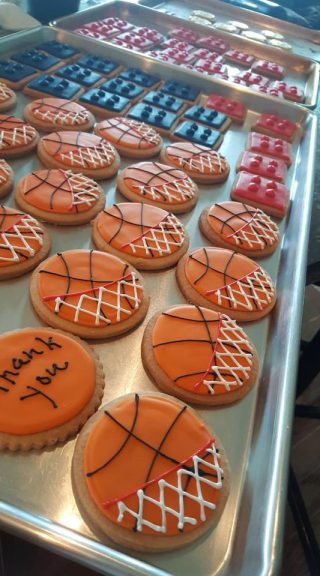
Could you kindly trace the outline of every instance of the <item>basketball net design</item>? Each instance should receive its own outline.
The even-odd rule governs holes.
[[[156,145],[160,143],[160,137],[152,127],[144,123],[139,122],[125,118],[122,118],[120,122],[115,119],[110,119],[109,122],[111,126],[117,128],[121,131],[121,125],[126,126],[127,130],[123,130],[124,134],[127,132],[132,132],[139,140],[142,139],[146,140],[149,143]]]
[[[35,242],[40,248],[43,244],[43,231],[35,219],[28,215],[21,215],[21,220],[15,224],[0,233],[0,251],[4,250],[8,251],[8,256],[0,256],[0,261],[15,262],[19,262],[21,257],[22,256],[26,258],[33,256],[38,251],[31,246]],[[11,216],[9,212],[7,216]]]
[[[278,238],[277,226],[269,217],[260,210],[256,210],[252,215],[252,217],[250,221],[242,227],[237,230],[226,237],[226,239],[232,238],[237,246],[243,243],[247,243],[251,248],[262,249],[267,245],[272,246]]]
[[[97,183],[93,180],[86,177],[81,174],[76,174],[71,171],[65,171],[64,174],[68,179],[67,183],[70,188],[70,190],[72,197],[71,207],[82,204],[85,204],[89,207],[97,202],[99,195],[99,189]]]
[[[22,124],[11,128],[9,127],[7,128],[3,127],[6,122],[2,122],[0,126],[0,149],[6,149],[12,147],[21,146],[27,145],[33,142],[36,136],[36,132],[32,126],[21,123]],[[8,122],[8,126],[10,126],[10,122]]]
[[[10,172],[7,164],[4,159],[0,159],[0,184],[6,183],[10,174]]]
[[[218,153],[213,151],[209,152],[210,151],[193,154],[189,159],[185,159],[181,157],[177,157],[179,165],[183,168],[185,168],[191,171],[194,170],[202,174],[206,174],[206,169],[211,174],[221,174],[225,171],[227,167],[225,159]]]
[[[75,110],[69,110],[66,108],[56,106],[52,106],[49,104],[42,104],[38,107],[33,109],[34,116],[42,120],[52,122],[50,123],[61,125],[81,125],[88,121],[89,116],[87,110],[73,111]]]
[[[173,214],[167,214],[159,224],[151,228],[145,233],[129,243],[124,245],[122,248],[129,247],[134,254],[140,249],[144,250],[146,256],[152,255],[155,251],[160,256],[171,254],[173,249],[181,247],[184,241],[185,235],[183,226]]]
[[[102,141],[97,145],[91,146],[83,146],[75,147],[67,152],[58,152],[58,154],[62,160],[70,162],[72,166],[76,166],[84,168],[94,169],[96,168],[110,166],[115,158],[113,148],[108,142],[100,140]],[[62,145],[69,145],[62,142]]]
[[[264,307],[272,302],[274,295],[274,290],[271,278],[262,268],[258,267],[242,278],[224,286],[218,289],[210,290],[204,293],[207,296],[212,296],[216,299],[219,306],[227,306],[233,309],[243,309],[251,311],[255,309],[262,310]]]
[[[12,92],[5,84],[1,83],[0,84],[0,102],[4,102],[8,100],[12,96]]]
[[[172,202],[183,202],[192,199],[195,194],[192,180],[188,177],[184,177],[176,180],[170,183],[157,185],[154,186],[141,184],[132,186],[133,190],[139,194],[150,198],[155,201]]]

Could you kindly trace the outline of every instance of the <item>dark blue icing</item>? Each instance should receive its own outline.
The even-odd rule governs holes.
[[[139,97],[143,92],[143,88],[132,82],[129,82],[119,77],[114,77],[100,86],[107,91],[129,99],[133,99]]]
[[[31,67],[18,63],[8,60],[0,59],[0,78],[14,82],[18,82],[34,74],[38,73],[38,71]]]
[[[129,100],[116,94],[112,94],[101,87],[95,88],[88,91],[81,96],[79,100],[81,102],[90,104],[99,108],[113,112],[120,113],[126,108],[129,103]]]
[[[11,56],[12,59],[27,66],[31,66],[39,70],[44,71],[59,63],[60,63],[60,59],[36,49],[30,49],[23,52],[18,53]]]
[[[101,75],[93,71],[88,68],[81,67],[80,65],[75,63],[71,63],[55,71],[56,75],[65,78],[69,79],[82,85],[86,87],[90,87],[97,83],[98,81],[102,79]]]
[[[41,44],[35,47],[35,48],[39,50],[43,50],[52,55],[58,58],[62,59],[69,58],[73,56],[78,53],[78,50],[66,43],[61,43],[57,41],[53,40],[54,41],[48,41]]]
[[[165,130],[170,130],[176,120],[176,115],[172,113],[141,102],[137,104],[131,109],[127,115],[130,118],[161,128]]]
[[[210,147],[213,147],[221,136],[220,132],[207,127],[196,123],[191,121],[184,121],[178,126],[174,132],[174,136],[199,144]]]
[[[200,91],[190,86],[173,81],[166,81],[161,87],[161,91],[171,95],[176,96],[185,100],[191,101],[195,101],[199,95]]]
[[[185,104],[184,101],[171,95],[166,94],[161,91],[151,91],[144,96],[143,101],[149,104],[162,108],[166,110],[174,113],[178,113]]]
[[[120,77],[128,81],[134,82],[144,87],[149,88],[153,86],[159,82],[160,78],[146,73],[136,68],[130,68],[120,73]]]
[[[184,116],[189,119],[194,120],[205,124],[213,128],[219,129],[223,125],[227,119],[226,115],[215,110],[201,106],[194,105],[190,108],[184,112]]]
[[[50,95],[56,97],[68,99],[72,99],[75,95],[80,90],[81,86],[78,84],[68,80],[59,78],[52,75],[42,75],[30,81],[27,85],[27,87],[33,90]]]
[[[80,58],[76,63],[85,68],[87,68],[105,75],[109,74],[119,67],[119,64],[111,61],[111,60],[99,58],[98,56],[87,54]]]

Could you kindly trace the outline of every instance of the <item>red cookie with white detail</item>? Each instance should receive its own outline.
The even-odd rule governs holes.
[[[0,112],[4,112],[13,108],[16,104],[16,95],[14,91],[5,84],[1,82],[0,83]]]
[[[136,202],[141,202],[157,206],[175,213],[183,213],[191,210],[197,201],[198,197],[198,187],[185,172],[179,169],[175,168],[156,162],[142,162],[127,167],[118,175],[117,184],[119,190],[128,200]]]
[[[253,73],[248,71],[244,72],[243,72],[239,78],[243,81],[248,85],[253,85],[257,84],[261,87],[263,86],[267,86],[269,82],[269,78],[267,78],[258,74]]]
[[[267,178],[271,178],[280,182],[284,182],[287,172],[287,167],[284,161],[272,158],[251,152],[245,150],[241,155],[237,163],[236,172],[243,171],[258,175]]]
[[[33,151],[37,144],[39,139],[39,135],[35,128],[20,119],[13,116],[4,115],[0,115],[0,157],[5,158],[11,158],[23,156]]]
[[[276,115],[263,113],[258,118],[253,126],[252,124],[251,130],[258,132],[276,137],[282,138],[290,142],[292,142],[296,135],[298,130],[298,125],[288,120]]]
[[[223,54],[227,49],[228,51],[228,45],[224,39],[213,36],[207,36],[199,39],[196,43],[198,46],[206,48],[206,49],[210,49],[221,54]]]
[[[274,180],[263,178],[257,175],[253,175],[246,172],[240,172],[235,181],[230,194],[232,199],[247,203],[263,210],[268,214],[279,218],[283,218],[287,211],[290,196],[288,188],[284,185]]]
[[[281,79],[285,76],[285,69],[278,64],[267,60],[260,59],[255,62],[254,63],[251,68],[253,72],[264,74],[270,78]]]
[[[71,130],[76,129],[79,131],[89,131],[92,127],[95,121],[93,114],[81,105],[66,99],[54,98],[49,97],[32,101],[25,107],[24,114],[25,119],[38,129],[45,132],[51,132],[55,130]]]
[[[97,216],[94,222],[92,235],[94,243],[99,250],[109,252],[130,262],[138,269],[151,270],[163,269],[173,266],[188,249],[189,240],[183,225],[175,215],[155,206],[141,203],[119,203],[107,208]]]
[[[251,65],[254,61],[254,56],[251,55],[240,51],[231,49],[227,51],[224,55],[225,59],[238,64],[245,67],[250,67]]]
[[[227,314],[233,319],[246,322],[260,319],[268,314],[274,306],[276,301],[276,292],[271,277],[255,261],[237,252],[221,248],[209,247],[203,247],[194,250],[183,257],[179,262],[177,268],[177,279],[180,289],[187,300],[197,305],[206,307],[219,312]]]
[[[295,85],[291,85],[283,81],[278,81],[273,83],[270,89],[280,91],[286,99],[291,100],[297,102],[303,102],[305,98],[305,94],[303,89]]]
[[[9,165],[4,159],[0,159],[0,198],[2,198],[8,194],[12,190],[14,182],[13,170],[12,169]]]
[[[95,124],[95,133],[106,140],[112,143],[120,154],[127,157],[142,158],[148,158],[157,155],[162,147],[163,143],[162,139],[156,130],[147,124],[126,118],[118,117],[114,117]]]
[[[160,156],[162,161],[173,166],[180,168],[190,176],[195,182],[214,183],[224,182],[228,178],[229,172],[229,165],[225,157],[218,152],[198,144],[187,142],[177,142],[168,145],[162,149]]]
[[[259,209],[242,203],[227,201],[229,202],[217,203],[204,209],[200,216],[199,223],[200,228],[203,234],[216,246],[235,250],[250,257],[261,258],[269,255],[274,252],[278,245],[279,241],[279,233],[278,226],[271,220],[269,216]]]
[[[284,161],[290,167],[292,160],[292,154],[291,145],[286,141],[282,139],[269,136],[255,132],[250,132],[248,135],[247,146],[247,150],[258,154],[262,154],[268,156]]]
[[[242,124],[245,120],[247,112],[246,107],[240,102],[227,98],[221,96],[217,94],[211,94],[206,101],[205,105],[208,107],[224,113],[234,120],[236,122]]]
[[[183,41],[190,43],[194,43],[197,39],[197,34],[190,29],[184,28],[175,28],[169,32],[169,36],[173,37],[178,38]]]
[[[70,169],[75,172],[79,172],[99,180],[110,178],[116,174],[120,165],[120,159],[118,153],[112,144],[97,135],[82,132],[72,131],[62,131],[58,132],[54,132],[45,136],[40,140],[37,151],[39,158],[44,165],[49,168],[55,168]]]

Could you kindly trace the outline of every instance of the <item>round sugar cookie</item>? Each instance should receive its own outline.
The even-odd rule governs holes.
[[[139,158],[148,158],[158,154],[163,144],[162,138],[155,129],[147,124],[126,118],[120,117],[115,117],[100,122],[95,125],[95,133],[113,144],[121,156]]]
[[[187,251],[189,243],[188,236],[182,224],[175,215],[155,206],[141,203],[130,202],[116,204],[103,210],[94,221],[92,234],[94,243],[99,250],[106,251],[124,259],[131,263],[138,269],[151,270],[163,269],[175,265],[181,256]]]
[[[194,541],[219,521],[229,494],[229,466],[221,443],[193,409],[176,399],[164,394],[145,392],[147,393],[125,395],[106,405],[87,422],[77,441],[72,464],[73,488],[80,512],[102,541],[108,537],[125,547],[148,552],[158,552],[180,548]]]
[[[3,370],[0,381],[0,449],[21,450],[37,449],[63,441],[76,432],[94,412],[100,403],[104,386],[103,369],[95,353],[86,343],[71,335],[54,329],[41,327],[18,330],[0,335],[0,363]]]
[[[160,154],[161,161],[181,169],[189,175],[195,182],[214,183],[224,182],[228,178],[229,172],[229,164],[223,155],[207,147],[192,143],[186,142],[169,143],[165,148],[163,148]]]
[[[86,338],[104,339],[116,336],[128,331],[136,326],[143,320],[148,308],[149,300],[145,293],[142,277],[131,265],[113,255],[93,250],[69,250],[51,256],[34,271],[30,284],[30,293],[31,301],[36,312],[43,321],[50,325]]]
[[[14,91],[4,83],[0,82],[0,112],[4,112],[9,110],[13,108],[16,104],[16,95]]]
[[[49,235],[36,219],[29,215],[4,205],[0,205],[0,280],[5,280],[17,277],[22,275],[36,267],[47,255],[50,249],[50,242]]]
[[[254,346],[242,329],[227,315],[194,305],[176,305],[165,311],[156,314],[149,322],[145,330],[142,342],[142,359],[146,371],[161,391],[178,397],[184,401],[206,406],[229,404],[241,399],[255,384],[258,374],[258,359]]]
[[[19,207],[36,217],[54,224],[65,225],[77,225],[89,222],[102,210],[105,204],[105,195],[103,189],[92,179],[80,173],[75,173],[70,170],[54,169],[43,169],[27,174],[18,183],[15,192],[15,199]]]
[[[47,132],[51,132],[55,130],[68,130],[89,131],[94,124],[95,119],[92,113],[78,103],[65,99],[47,97],[35,100],[26,105],[24,112],[24,116],[27,121],[41,131]]]
[[[156,162],[141,162],[127,167],[118,175],[117,184],[119,191],[130,201],[147,203],[164,209],[168,209],[174,213],[183,213],[191,210],[196,203],[198,198],[198,190],[197,186],[186,173],[181,170],[172,168],[164,164]]]
[[[37,150],[39,158],[44,165],[49,168],[54,168],[71,169],[72,171],[79,172],[99,180],[110,178],[117,173],[120,163],[120,158],[115,148],[110,143],[96,135],[84,132],[72,131],[62,131],[51,133],[41,138]]]
[[[202,232],[215,246],[226,248],[235,249],[236,251],[251,257],[265,257],[274,252],[278,245],[279,241],[279,229],[275,222],[266,214],[260,209],[238,202],[227,201],[222,203],[216,203],[204,209],[201,214],[199,220],[199,225]]]
[[[0,157],[3,158],[19,157],[27,154],[33,151],[37,144],[39,139],[38,133],[33,126],[16,117],[0,114]]]
[[[14,182],[13,170],[5,160],[0,158],[0,198],[2,198],[8,194],[12,190]]]
[[[268,314],[274,306],[276,301],[276,290],[270,277],[256,262],[241,254],[227,249],[210,247],[200,247],[182,257],[177,266],[177,278],[180,289],[187,300],[197,305],[209,308],[219,312],[228,314],[233,319],[246,322],[260,319]]]

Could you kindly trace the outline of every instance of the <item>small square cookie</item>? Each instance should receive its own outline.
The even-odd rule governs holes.
[[[47,52],[48,53],[57,58],[65,61],[75,57],[79,52],[76,48],[66,43],[62,43],[55,40],[51,40],[53,41],[48,41],[36,46],[35,49]]]
[[[107,91],[129,99],[133,102],[144,94],[144,88],[130,81],[128,81],[120,77],[114,77],[101,85],[101,88]]]
[[[59,69],[55,72],[57,76],[73,81],[85,87],[90,87],[102,81],[103,77],[98,73],[93,71],[89,68],[85,68],[76,63],[71,63]]]
[[[272,114],[262,113],[258,118],[254,124],[252,125],[251,130],[273,136],[282,138],[290,142],[292,142],[297,132],[298,128],[297,124],[279,116]]]
[[[173,133],[172,138],[179,141],[181,140],[185,140],[211,148],[217,149],[220,145],[223,139],[223,135],[218,131],[192,121],[185,121],[180,123]]]
[[[61,64],[61,60],[52,55],[46,53],[40,50],[34,49],[26,50],[22,52],[15,54],[11,56],[12,60],[16,61],[24,65],[32,67],[44,72],[46,71],[53,70]]]
[[[122,71],[119,76],[125,80],[130,82],[134,82],[134,83],[144,87],[145,88],[153,88],[160,83],[160,78],[154,75],[149,74],[137,68],[129,68]]]
[[[224,39],[213,36],[207,36],[199,39],[196,43],[199,47],[201,47],[212,50],[219,53],[219,54],[223,54],[228,50],[229,46],[225,40]]]
[[[245,71],[247,72],[243,72],[240,76],[241,79],[245,81],[246,84],[251,86],[252,85],[256,84],[260,86],[267,86],[269,82],[269,78],[263,76],[259,74],[251,73],[253,72]]]
[[[121,70],[119,64],[112,61],[108,59],[104,59],[92,54],[86,54],[74,63],[84,68],[88,68],[105,76],[113,75]]]
[[[231,123],[230,119],[224,114],[215,110],[201,106],[196,105],[187,109],[184,113],[184,117],[197,122],[205,124],[211,128],[213,128],[222,132],[225,132]]]
[[[162,51],[165,56],[167,56],[179,64],[183,63],[190,64],[195,61],[195,57],[193,53],[189,51],[179,50],[173,46]]]
[[[173,113],[178,114],[182,113],[183,109],[185,108],[186,102],[176,97],[166,94],[160,90],[158,91],[151,91],[144,95],[143,102],[153,105]]]
[[[192,102],[197,102],[200,96],[200,91],[197,89],[187,85],[174,81],[166,81],[161,87],[161,91],[172,95],[187,101]]]
[[[141,102],[136,104],[133,108],[132,107],[126,117],[149,124],[157,128],[157,131],[161,134],[169,134],[176,124],[177,118],[176,114],[167,111],[145,103]]]
[[[79,102],[83,103],[86,107],[94,113],[102,117],[107,118],[124,114],[126,113],[129,107],[130,101],[129,99],[110,92],[101,87],[93,88],[81,95]]]
[[[262,154],[284,161],[289,167],[292,161],[292,156],[291,145],[286,141],[282,139],[273,137],[255,132],[250,132],[248,135],[247,146],[247,150],[258,154]]]
[[[231,193],[231,199],[239,201],[263,209],[267,214],[282,218],[286,215],[289,199],[289,190],[285,185],[271,179],[263,178],[257,175],[253,175],[246,172],[240,172],[235,181]]]
[[[232,49],[225,52],[224,57],[228,61],[237,63],[238,65],[246,67],[250,67],[254,61],[254,56],[251,55],[247,53]]]
[[[20,90],[28,81],[37,76],[38,72],[35,68],[8,60],[2,59],[0,61],[0,81],[2,81],[11,88]]]
[[[77,83],[51,75],[41,75],[33,79],[25,86],[23,91],[26,95],[38,98],[40,95],[48,95],[69,100],[73,99],[80,94],[82,89],[80,85]]]
[[[192,44],[197,40],[198,36],[195,32],[190,29],[179,27],[181,28],[175,28],[169,32],[169,36],[172,37],[178,38],[181,40]]]
[[[155,42],[144,37],[131,31],[127,32],[124,32],[117,36],[117,40],[123,41],[139,49],[144,51],[149,49],[156,44],[155,43]]]
[[[295,85],[291,85],[283,81],[276,81],[272,83],[271,88],[278,91],[282,93],[284,98],[290,100],[297,102],[303,102],[305,98],[305,94],[303,89]]]
[[[221,96],[217,94],[211,94],[208,98],[206,102],[206,106],[214,109],[220,112],[224,113],[228,116],[233,120],[241,124],[245,121],[247,111],[245,106],[240,102]]]
[[[283,160],[271,158],[270,157],[252,152],[246,151],[241,154],[236,167],[236,172],[244,171],[258,175],[267,178],[271,178],[280,182],[284,182],[287,172],[287,168],[285,163]]]
[[[284,77],[285,73],[285,69],[278,64],[267,60],[260,59],[260,60],[255,61],[251,68],[252,71],[259,74],[263,74],[271,78],[280,79]]]

